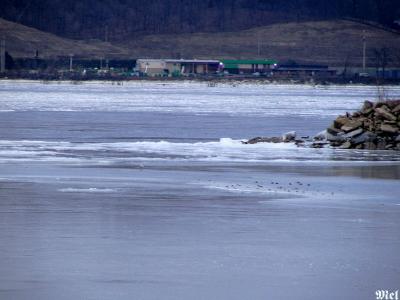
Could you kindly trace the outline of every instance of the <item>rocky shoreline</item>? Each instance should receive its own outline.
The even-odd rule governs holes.
[[[376,102],[365,101],[361,109],[353,114],[347,114],[336,118],[331,126],[327,129],[326,138],[332,146],[344,149],[357,149],[380,150],[400,150],[400,100],[388,100]]]
[[[321,148],[329,145],[335,148],[346,149],[386,150],[396,150],[400,151],[400,100],[387,100],[377,102],[365,101],[361,109],[351,114],[349,113],[339,116],[333,121],[332,125],[312,138],[308,137],[297,138],[296,132],[292,131],[284,134],[280,137],[256,137],[242,143],[252,144],[268,142],[277,143],[283,142],[288,143],[294,143],[299,146],[309,146],[315,148]]]

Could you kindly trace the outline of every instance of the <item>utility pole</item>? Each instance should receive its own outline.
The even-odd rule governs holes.
[[[1,48],[0,51],[0,73],[5,73],[5,61],[6,63],[5,55],[5,51],[6,43],[5,38],[3,38],[1,39],[0,48]]]
[[[108,25],[106,25],[105,28],[105,36],[104,40],[107,44],[108,40]]]
[[[365,74],[366,70],[366,32],[364,29],[363,34],[363,39],[362,37],[363,43],[363,71]]]
[[[70,57],[69,71],[72,72],[73,70],[73,56],[75,55],[71,54],[70,54],[69,58]]]
[[[104,39],[105,43],[108,43],[108,25],[106,25],[105,28],[105,37]],[[109,67],[109,61],[107,57],[105,58],[106,68],[107,70]]]

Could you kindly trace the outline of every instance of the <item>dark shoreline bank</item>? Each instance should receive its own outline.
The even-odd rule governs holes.
[[[283,78],[256,76],[193,76],[171,77],[138,77],[116,76],[111,75],[103,76],[58,76],[50,74],[32,74],[29,76],[0,75],[0,81],[5,80],[26,80],[51,82],[68,81],[76,83],[96,81],[113,82],[183,82],[187,81],[206,82],[212,84],[233,82],[244,83],[248,82],[262,84],[304,84],[327,85],[338,85],[359,84],[373,86],[400,85],[400,79],[385,79],[385,80],[373,78],[358,78],[354,79],[332,78],[328,79],[320,78]]]

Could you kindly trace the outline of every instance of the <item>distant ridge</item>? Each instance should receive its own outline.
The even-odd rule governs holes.
[[[34,57],[37,50],[40,58],[56,58],[62,56],[66,56],[73,54],[78,57],[87,58],[101,58],[106,55],[109,57],[119,57],[124,58],[129,56],[126,50],[111,44],[99,41],[85,41],[62,38],[53,34],[45,32],[19,24],[4,20],[0,18],[0,37],[4,37],[6,40],[6,50],[14,57]]]
[[[247,59],[256,58],[267,58],[276,59],[282,62],[295,61],[299,63],[308,63],[327,64],[331,66],[361,66],[362,56],[362,37],[365,31],[367,46],[367,65],[372,68],[376,64],[374,51],[386,47],[388,55],[388,67],[395,66],[400,67],[400,35],[394,32],[353,21],[343,20],[283,23],[232,32],[182,34],[168,34],[148,35],[112,44],[94,40],[87,41],[67,39],[18,24],[0,19],[0,36],[5,35],[7,43],[7,50],[14,57],[33,57],[37,49],[41,58],[54,58],[71,54],[81,58],[92,59],[105,58],[134,59],[142,57],[147,58],[212,58],[216,59],[237,58]]]

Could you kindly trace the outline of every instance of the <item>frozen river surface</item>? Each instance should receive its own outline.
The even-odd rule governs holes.
[[[303,136],[315,134],[327,127],[336,115],[358,109],[364,100],[376,98],[376,88],[360,86],[332,86],[225,84],[209,87],[204,83],[183,82],[175,83],[125,83],[121,85],[106,83],[89,83],[81,84],[2,81],[0,85],[0,299],[288,299],[375,299],[375,290],[397,291],[400,286],[400,154],[395,152],[298,148],[287,144],[244,145],[239,141],[256,136],[274,136],[293,129]],[[386,87],[387,96],[400,98],[400,87]]]

